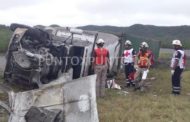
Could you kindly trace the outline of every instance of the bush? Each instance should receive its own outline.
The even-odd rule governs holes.
[[[6,51],[9,43],[10,37],[11,39],[12,32],[7,28],[0,28],[0,53],[2,53]]]

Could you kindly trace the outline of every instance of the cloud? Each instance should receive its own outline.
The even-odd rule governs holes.
[[[147,24],[162,25],[190,25],[190,12],[189,8],[190,4],[190,1],[186,0],[116,0],[81,0],[39,0],[41,1],[35,0],[30,1],[22,0],[13,0],[1,1],[0,10],[0,17],[1,15],[0,23],[5,24],[9,24],[15,22],[32,25],[42,24],[43,25],[58,24],[64,26],[77,26],[91,24],[96,25],[109,25],[124,26],[128,26],[137,23]]]
[[[138,23],[146,24],[167,25],[173,25],[190,24],[187,20],[190,18],[190,10],[189,12],[190,1],[186,0],[134,0],[116,0],[118,1],[103,0],[101,3],[100,0],[98,0],[93,2],[83,3],[79,5],[80,10],[84,12],[88,16],[92,15],[91,16],[100,24],[106,23],[107,24],[124,26],[133,24]],[[104,20],[108,20],[105,23]]]
[[[0,10],[4,10],[5,8],[5,10],[11,8],[15,8],[25,6],[25,7],[38,4],[44,1],[45,0],[0,0],[0,4],[1,2],[0,6]]]
[[[118,1],[112,0],[104,0],[101,2],[100,0],[96,0],[95,2],[82,3],[79,5],[79,9],[83,11],[85,13],[93,13],[93,15],[95,14],[107,16],[108,15],[118,15],[118,13],[121,17],[121,15],[126,16],[129,14],[147,13],[160,14],[179,14],[190,15],[189,7],[190,5],[190,1],[186,0],[144,0],[116,0]]]

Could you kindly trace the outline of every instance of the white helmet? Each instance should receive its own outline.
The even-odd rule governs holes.
[[[126,40],[125,45],[132,45],[132,44],[130,40]]]
[[[98,39],[96,43],[98,44],[103,43],[104,44],[105,43],[103,39]]]
[[[141,47],[145,47],[148,48],[149,46],[147,42],[142,42],[141,45]]]
[[[172,45],[177,45],[182,46],[181,41],[179,40],[173,40],[172,43]]]

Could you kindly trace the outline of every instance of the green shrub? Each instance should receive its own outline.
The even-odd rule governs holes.
[[[11,37],[12,32],[7,28],[0,28],[0,53],[5,52],[7,49],[9,42],[9,41]]]

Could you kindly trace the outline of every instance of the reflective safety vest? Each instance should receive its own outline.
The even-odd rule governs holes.
[[[185,68],[186,58],[185,52],[182,50],[176,50],[173,55],[171,62],[171,67],[173,67],[176,59],[178,58],[175,57],[179,51],[180,55],[181,53],[181,57],[180,58],[177,66],[178,66],[182,69],[184,69]]]
[[[125,63],[133,63],[134,62],[133,59],[134,55],[132,54],[133,50],[133,47],[132,49],[126,50],[125,49],[123,54],[124,62]]]
[[[109,54],[107,49],[103,48],[96,48],[95,51],[95,64],[98,65],[105,65],[107,62],[108,54]]]
[[[147,68],[150,63],[149,58],[149,54],[147,51],[143,56],[141,51],[138,55],[138,59],[139,57],[138,62],[138,66],[141,68]]]

